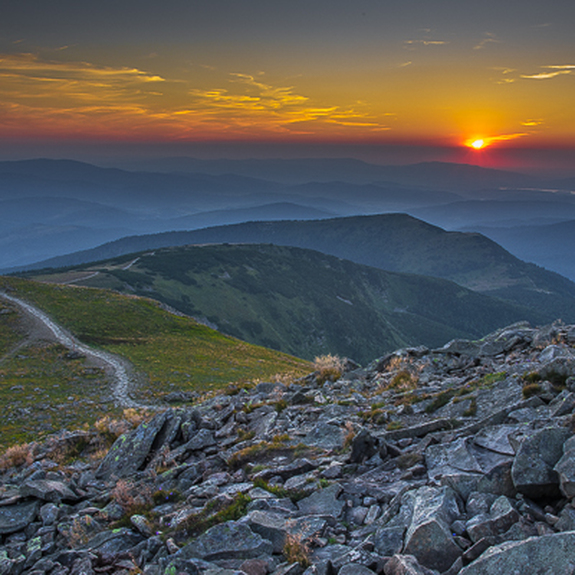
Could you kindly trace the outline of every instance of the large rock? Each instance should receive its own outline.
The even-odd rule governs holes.
[[[526,575],[571,575],[575,568],[575,532],[568,532],[529,538],[523,541],[507,542],[490,548],[471,564],[461,570],[459,575]]]
[[[24,497],[34,497],[48,502],[57,503],[64,501],[68,501],[73,502],[79,499],[77,495],[67,486],[63,483],[59,481],[42,479],[26,481],[20,488],[20,494]]]
[[[156,416],[148,423],[143,423],[133,431],[118,438],[101,463],[96,472],[96,478],[107,479],[113,476],[120,478],[130,477],[143,468],[153,452],[152,447],[157,448],[161,447],[163,436],[167,434],[170,427],[170,421],[174,416],[172,411],[166,411]]]
[[[434,575],[435,572],[433,572],[420,564],[414,556],[410,555],[402,555],[396,554],[385,564],[384,571],[385,575]]]
[[[340,485],[336,483],[317,491],[297,503],[298,507],[300,511],[300,515],[328,515],[337,518],[341,513],[344,505],[344,501],[338,499],[338,495],[341,493],[342,489]]]
[[[0,534],[10,534],[22,530],[36,518],[40,504],[38,501],[31,501],[29,502],[19,503],[12,505],[0,506]]]
[[[559,497],[559,478],[557,472],[553,469],[563,454],[563,445],[571,434],[567,428],[544,428],[526,436],[519,448],[512,467],[512,476],[513,482],[518,491],[531,498]]]
[[[563,449],[564,453],[554,468],[559,477],[560,489],[564,496],[571,500],[575,495],[575,435],[565,442]]]
[[[460,514],[455,493],[449,488],[435,488],[426,486],[417,490],[410,524],[405,535],[404,554],[413,555],[425,566],[442,571],[447,570],[462,553],[461,548],[455,543],[450,530],[450,525]]]
[[[249,559],[271,554],[273,550],[273,545],[269,540],[263,539],[260,535],[255,533],[245,524],[232,521],[214,526],[182,549],[181,553],[184,558],[197,558],[208,561],[231,559]]]
[[[340,449],[343,447],[344,439],[344,432],[340,426],[329,423],[324,423],[322,422],[313,427],[307,435],[301,440],[305,445],[318,447],[324,449]]]

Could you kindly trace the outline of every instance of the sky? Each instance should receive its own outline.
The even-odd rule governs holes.
[[[115,155],[129,157],[192,155],[196,157],[357,157],[378,163],[402,163],[427,160],[459,161],[497,167],[575,171],[575,2],[568,0],[295,0],[284,2],[256,0],[51,0],[10,0],[3,6],[0,21],[0,160],[27,157],[76,157],[100,159]]]

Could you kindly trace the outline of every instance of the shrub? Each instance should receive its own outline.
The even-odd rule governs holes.
[[[298,563],[301,567],[305,569],[311,565],[311,562],[309,556],[310,551],[308,545],[302,541],[301,535],[297,535],[287,534],[283,550],[283,555],[288,563]]]
[[[522,390],[523,397],[526,399],[539,394],[542,390],[542,386],[537,383],[531,383],[526,385],[525,385]]]
[[[440,408],[446,405],[452,399],[455,394],[454,390],[447,390],[440,393],[433,399],[431,403],[426,406],[425,411],[426,413],[430,414],[434,412]]]
[[[406,370],[402,370],[395,374],[388,386],[388,389],[407,390],[411,390],[417,387],[418,378]]]
[[[0,457],[0,470],[4,471],[11,468],[19,466],[23,464],[30,465],[33,461],[32,451],[30,444],[18,444],[20,445],[15,445],[7,449]]]
[[[329,354],[316,357],[314,361],[314,367],[317,373],[316,377],[317,382],[321,384],[329,380],[333,382],[338,380],[343,375],[344,363],[340,357]]]

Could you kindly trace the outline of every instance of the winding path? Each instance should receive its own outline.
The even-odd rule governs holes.
[[[52,334],[55,340],[72,351],[79,352],[91,358],[104,364],[112,374],[115,383],[113,387],[113,393],[117,406],[131,408],[157,409],[157,406],[142,404],[130,398],[128,394],[129,388],[135,384],[130,374],[129,365],[127,361],[112,354],[104,351],[91,348],[77,340],[66,330],[57,324],[42,311],[34,306],[16,297],[0,292],[0,297],[16,305],[24,312],[42,323]]]

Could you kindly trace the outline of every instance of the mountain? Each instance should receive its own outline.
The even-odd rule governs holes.
[[[497,242],[518,257],[555,271],[575,282],[575,220],[561,222],[542,225],[543,222],[526,226],[516,226],[507,228],[499,227],[476,226],[476,230]]]
[[[308,362],[226,336],[193,320],[163,309],[159,303],[148,298],[128,297],[108,290],[76,289],[70,286],[54,286],[21,279],[0,277],[0,366],[1,370],[0,405],[3,414],[0,423],[0,443],[4,445],[33,440],[47,433],[94,423],[104,417],[117,417],[126,406],[145,409],[146,405],[161,405],[163,396],[177,392],[181,397],[196,398],[234,382],[239,383],[261,378],[270,379],[277,373],[304,374],[312,368]],[[13,297],[32,304],[60,325],[57,329],[46,329],[36,314],[14,303]],[[118,377],[118,366],[124,368],[125,382]],[[11,299],[2,296],[6,292]]]
[[[178,245],[212,243],[268,243],[305,248],[386,270],[432,276],[447,279],[484,294],[496,296],[538,310],[549,322],[560,317],[568,321],[575,317],[575,284],[561,276],[520,260],[491,240],[477,233],[449,232],[404,214],[386,214],[310,221],[252,222],[185,232],[177,232],[125,238],[102,246],[98,248],[39,263],[34,268],[67,266],[114,257],[128,253]]]
[[[213,245],[158,249],[102,262],[73,270],[55,270],[53,274],[37,276],[42,281],[72,282],[76,285],[104,287],[154,298],[238,338],[308,359],[329,353],[350,357],[362,364],[399,346],[414,345],[438,346],[455,337],[478,337],[496,327],[523,319],[538,323],[544,319],[543,314],[470,291],[448,281],[428,277],[387,272],[309,250],[269,245]]]
[[[471,200],[439,205],[411,208],[408,213],[418,218],[438,226],[452,230],[463,227],[472,229],[486,227],[510,228],[520,226],[538,226],[545,223],[551,224],[575,218],[575,196],[560,194],[547,194],[545,198],[537,201],[527,199],[510,201],[504,200]]]
[[[149,160],[127,164],[130,168],[139,171],[175,172],[184,173],[202,173],[211,175],[234,174],[293,184],[312,182],[338,181],[362,184],[384,182],[431,189],[452,191],[456,192],[478,190],[490,187],[546,187],[548,182],[540,178],[518,173],[479,167],[474,165],[439,162],[425,162],[400,166],[371,164],[363,161],[348,158],[326,159],[313,158],[303,159],[202,160],[183,157]],[[561,185],[566,186],[570,180],[565,180]]]

